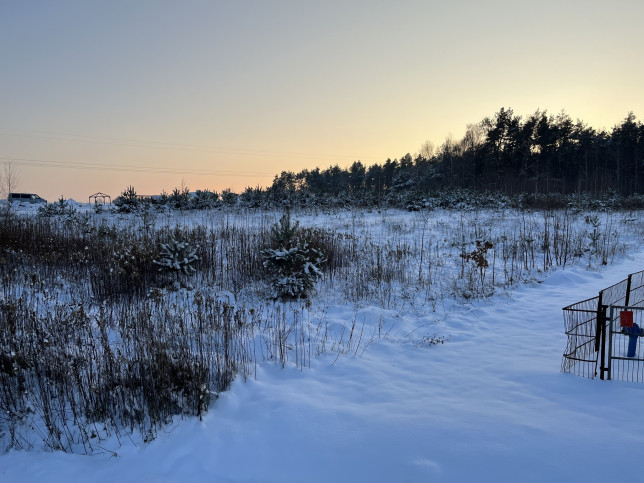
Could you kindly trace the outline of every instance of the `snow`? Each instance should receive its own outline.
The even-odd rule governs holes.
[[[321,295],[328,326],[356,326],[368,338],[378,326],[386,335],[368,344],[355,344],[343,355],[330,352],[311,358],[310,368],[260,363],[255,377],[237,381],[213,404],[204,419],[179,419],[153,442],[140,446],[126,441],[105,441],[105,453],[88,456],[36,451],[12,451],[0,457],[0,482],[80,481],[89,482],[117,481],[318,482],[334,481],[489,482],[640,481],[642,472],[635,452],[644,442],[644,419],[640,417],[644,384],[591,380],[559,372],[565,341],[561,308],[586,298],[644,268],[644,249],[597,271],[581,264],[543,276],[536,282],[475,302],[440,301],[434,306],[400,306],[394,311],[366,304],[362,306],[347,305]],[[445,343],[430,344],[425,336],[435,333],[447,339]]]

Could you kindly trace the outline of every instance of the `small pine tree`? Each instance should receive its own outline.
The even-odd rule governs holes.
[[[196,269],[191,265],[200,259],[196,254],[198,248],[193,248],[189,246],[188,242],[178,240],[173,238],[168,244],[162,244],[162,248],[159,260],[153,260],[153,263],[159,266],[159,271],[166,271],[173,272],[177,274],[186,274],[193,273]]]
[[[114,199],[114,203],[119,213],[129,213],[133,212],[137,210],[141,204],[141,201],[138,196],[133,186],[129,185],[121,194],[121,195]]]
[[[231,207],[237,205],[238,201],[238,195],[230,190],[231,189],[224,189],[221,194],[222,203],[226,206]]]
[[[291,224],[290,211],[286,210],[282,217],[280,218],[279,222],[271,227],[271,237],[274,243],[278,246],[292,246],[296,239],[296,235],[299,229],[299,222],[296,221],[294,224]]]
[[[286,299],[306,298],[312,291],[315,283],[321,274],[320,267],[326,260],[322,252],[310,247],[308,242],[299,238],[299,222],[291,224],[290,213],[288,209],[277,223],[271,229],[271,236],[274,248],[269,248],[262,251],[263,263],[271,275],[275,298]]]

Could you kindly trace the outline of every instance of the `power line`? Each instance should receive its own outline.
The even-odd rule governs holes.
[[[215,170],[199,169],[182,169],[162,167],[140,166],[133,166],[114,164],[75,163],[74,162],[20,158],[6,157],[5,160],[19,166],[52,168],[73,169],[110,171],[132,172],[152,174],[186,174],[201,175],[224,176],[246,176],[259,177],[272,176],[276,173],[266,173],[242,171]]]
[[[323,158],[349,159],[359,159],[359,157],[337,154],[324,154],[324,155],[308,153],[267,150],[225,146],[214,147],[180,143],[130,139],[83,135],[79,134],[0,127],[0,130],[10,135],[28,137],[33,136],[56,140],[74,140],[80,142],[131,147],[167,149],[227,154],[258,155],[272,157],[293,157],[315,159]]]

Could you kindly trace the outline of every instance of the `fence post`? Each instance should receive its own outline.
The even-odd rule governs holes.
[[[624,306],[629,306],[630,299],[631,285],[632,274],[629,274],[627,280],[627,284],[625,297],[625,301]]]
[[[605,342],[606,308],[603,304],[603,291],[601,291],[598,298],[596,330],[595,337],[595,352],[602,351],[598,354],[599,370],[600,379],[604,380],[605,364]],[[595,375],[597,375],[597,370],[595,370]]]
[[[595,341],[595,352],[598,352],[600,348],[600,337],[602,317],[603,310],[602,309],[603,305],[602,304],[602,291],[600,291],[599,294],[597,308],[596,324]]]
[[[602,306],[602,313],[601,336],[601,349],[600,364],[600,379],[603,380],[604,378],[604,373],[608,370],[605,364],[606,344],[606,323],[607,319],[606,314],[607,306]]]
[[[608,380],[612,380],[612,356],[613,334],[613,328],[614,308],[612,305],[610,308],[609,316],[608,347],[608,367],[607,365]]]

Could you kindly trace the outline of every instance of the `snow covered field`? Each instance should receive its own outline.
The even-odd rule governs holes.
[[[527,283],[514,287],[497,287],[493,296],[482,299],[449,295],[449,290],[472,288],[451,283],[460,262],[458,242],[453,244],[456,255],[427,269],[427,259],[408,270],[432,273],[432,288],[442,290],[440,297],[423,283],[421,293],[410,293],[413,284],[393,283],[391,297],[373,296],[351,302],[339,295],[340,287],[321,288],[308,313],[331,328],[347,328],[355,323],[372,343],[353,344],[350,350],[314,353],[304,368],[294,364],[259,363],[255,377],[235,380],[230,390],[221,394],[201,422],[197,418],[178,420],[149,444],[110,440],[103,442],[104,451],[89,456],[39,451],[10,451],[0,457],[0,482],[78,481],[182,481],[265,482],[304,481],[410,481],[479,482],[638,481],[642,478],[636,451],[644,444],[644,419],[640,417],[644,384],[591,380],[559,372],[565,343],[561,307],[595,295],[602,289],[644,268],[644,251],[639,240],[642,219],[632,214],[627,229],[616,225],[627,254],[617,254],[607,267],[584,258],[555,271],[531,268],[520,275]],[[434,215],[392,212],[384,214],[346,213],[336,216],[297,215],[303,226],[321,225],[359,236],[366,231],[383,243],[406,241],[417,248],[422,235],[428,246],[450,246],[437,229],[440,224],[459,224],[459,212],[444,212]],[[467,225],[479,224],[483,232],[498,237],[504,230],[501,221],[516,215],[467,214]],[[490,274],[483,283],[475,269],[472,281],[489,288]]]

